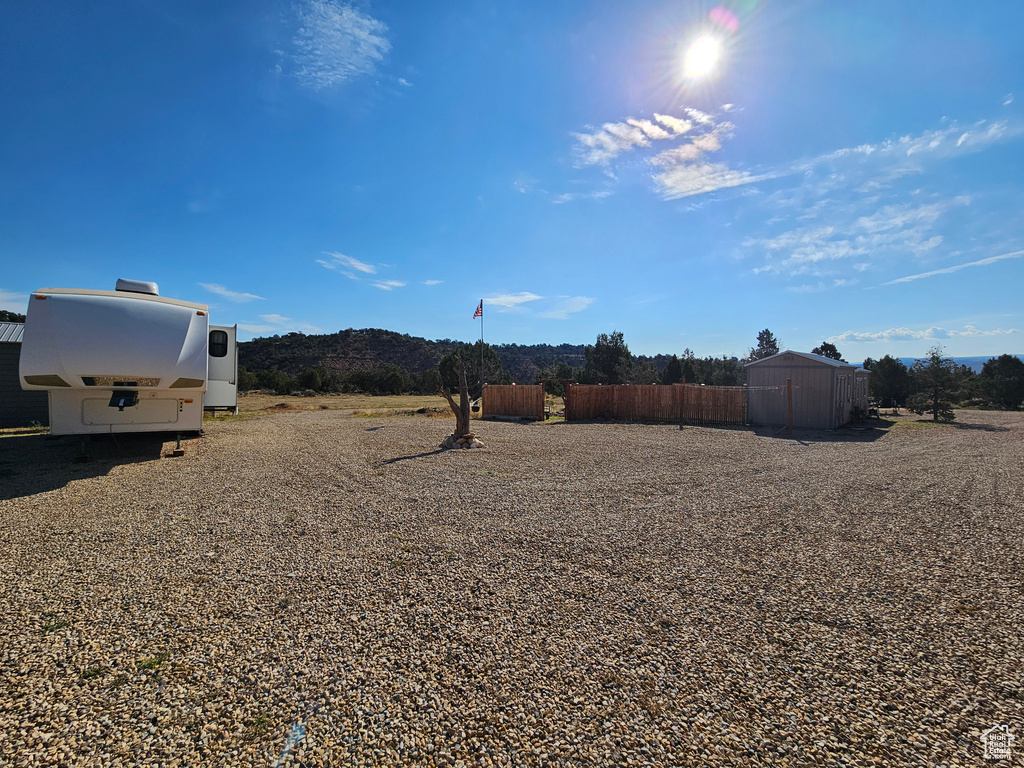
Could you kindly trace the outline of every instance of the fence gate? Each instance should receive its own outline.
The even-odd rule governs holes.
[[[504,416],[525,418],[540,421],[544,419],[544,405],[545,401],[543,384],[531,385],[494,385],[486,384],[483,390],[481,409],[481,416]]]

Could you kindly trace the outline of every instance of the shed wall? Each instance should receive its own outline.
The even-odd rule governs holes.
[[[21,343],[0,343],[0,428],[30,426],[33,421],[43,425],[49,425],[49,411],[46,391],[25,391],[21,388],[19,376],[19,363]]]
[[[834,395],[834,369],[797,358],[795,362],[764,363],[747,367],[748,387],[785,387],[787,379],[792,379],[794,424],[797,428],[830,429],[835,428]],[[748,392],[748,415],[751,425],[785,425],[787,421],[787,403],[784,390],[780,396],[775,392],[762,393],[755,390]]]

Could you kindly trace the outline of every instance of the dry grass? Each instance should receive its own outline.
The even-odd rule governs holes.
[[[421,408],[447,408],[447,404],[443,397],[437,396],[404,395],[398,396],[344,395],[319,395],[308,397],[254,394],[239,395],[239,412],[247,412],[267,410],[283,404],[288,406],[287,410],[340,410],[347,411],[362,410],[375,411],[404,410],[415,410]]]

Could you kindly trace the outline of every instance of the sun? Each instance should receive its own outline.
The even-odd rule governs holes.
[[[683,74],[690,79],[700,79],[706,77],[714,71],[721,56],[722,48],[721,42],[716,38],[710,35],[702,35],[692,42],[685,54],[683,65]]]

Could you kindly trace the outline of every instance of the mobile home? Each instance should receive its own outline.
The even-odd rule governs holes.
[[[237,408],[237,326],[211,326],[208,305],[160,297],[156,283],[118,279],[115,291],[45,288],[31,294],[24,331],[19,370],[22,389],[48,391],[51,433],[70,434],[168,431],[181,432],[201,430],[204,409]]]

